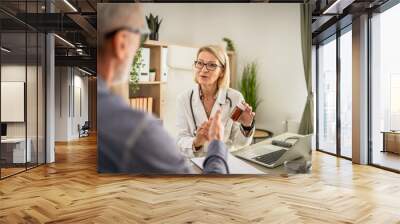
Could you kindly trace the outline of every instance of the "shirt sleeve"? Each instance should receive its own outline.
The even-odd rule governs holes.
[[[208,147],[207,156],[203,164],[204,169],[202,173],[209,174],[217,173],[222,174],[228,174],[229,172],[229,168],[227,163],[228,151],[223,142],[214,140],[210,143]]]
[[[176,174],[181,174],[192,173],[194,172],[187,159],[180,152],[177,148],[175,142],[162,127],[162,126],[153,119],[149,119],[146,123],[141,133],[136,134],[138,136],[136,141],[131,145],[126,146],[131,150],[131,155],[124,158],[132,158],[132,161],[129,166],[129,170],[133,170],[138,173],[159,174],[163,173]],[[135,133],[131,135],[135,137]]]

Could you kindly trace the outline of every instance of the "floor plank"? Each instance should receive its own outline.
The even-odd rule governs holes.
[[[0,181],[0,223],[400,223],[400,175],[368,166],[354,165],[349,161],[318,152],[313,153],[313,173],[286,177],[277,176],[206,177],[202,176],[180,177],[173,176],[153,177],[126,175],[99,175],[96,171],[96,138],[91,137],[64,144],[56,144],[56,163],[42,166],[18,175]]]

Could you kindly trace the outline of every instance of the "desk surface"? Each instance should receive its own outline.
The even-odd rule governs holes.
[[[4,138],[6,139],[1,139],[1,143],[16,143],[25,142],[25,138]],[[31,140],[29,138],[28,137],[27,141]]]
[[[273,168],[268,168],[246,160],[236,157],[237,158],[252,166],[266,174],[279,175],[288,175],[287,171],[283,165]],[[284,133],[282,134],[268,139],[252,145],[250,146],[260,145],[271,144],[272,140],[284,140],[288,137],[295,136],[299,136],[299,135],[291,133]],[[198,174],[202,173],[202,170],[197,166],[193,163],[192,164],[192,165],[194,169]],[[246,148],[246,147],[230,153],[233,155],[237,154],[237,153]],[[304,161],[304,159],[299,159],[295,161]]]
[[[381,131],[381,133],[388,134],[400,134],[400,131],[396,131],[398,130],[394,131]]]

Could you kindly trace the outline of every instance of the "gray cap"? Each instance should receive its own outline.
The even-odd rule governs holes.
[[[143,31],[142,33],[148,33],[148,29],[146,21],[140,5],[139,3],[98,3],[97,6],[97,32],[98,48],[101,48],[104,43],[104,39],[106,34],[120,28],[126,28],[139,29]]]

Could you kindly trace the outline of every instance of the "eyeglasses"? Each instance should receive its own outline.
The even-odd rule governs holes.
[[[215,71],[217,68],[218,67],[224,68],[224,66],[213,63],[205,63],[201,61],[195,61],[194,63],[194,67],[197,69],[201,70],[205,65],[207,67],[205,68],[209,71]]]
[[[117,33],[121,31],[127,31],[132,33],[141,35],[140,45],[144,45],[142,44],[147,40],[149,33],[148,29],[136,29],[129,27],[123,27],[116,29],[110,32],[105,34],[105,38],[108,39],[112,37]]]

